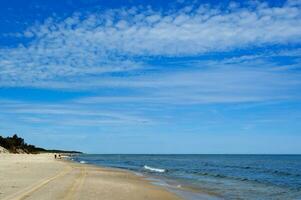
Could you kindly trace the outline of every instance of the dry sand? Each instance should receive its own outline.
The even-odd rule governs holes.
[[[102,168],[81,164],[58,160],[54,159],[52,154],[40,154],[36,155],[18,154],[0,154],[0,200],[69,200],[73,199],[84,200],[95,200],[99,199],[104,200],[179,200],[180,198],[160,187],[152,185],[142,177],[137,176],[129,172],[119,170]]]

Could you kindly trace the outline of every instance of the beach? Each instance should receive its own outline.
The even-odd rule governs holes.
[[[116,169],[97,167],[90,165],[77,163],[58,159],[54,159],[54,154],[43,154],[0,154],[0,199],[5,200],[59,200],[69,200],[73,199],[90,200],[100,199],[105,200],[122,200],[126,199],[137,200],[180,200],[179,197],[161,187],[152,184],[143,177],[126,171]]]

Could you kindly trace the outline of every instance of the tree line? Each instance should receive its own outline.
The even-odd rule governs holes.
[[[11,153],[31,153],[29,154],[41,153],[45,152],[50,153],[82,153],[78,151],[73,151],[55,150],[48,150],[43,148],[37,147],[33,145],[29,144],[26,143],[23,138],[20,137],[16,134],[15,134],[11,137],[4,137],[0,136],[0,146],[4,147],[6,149]]]

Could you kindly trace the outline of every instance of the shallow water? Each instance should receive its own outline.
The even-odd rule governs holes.
[[[180,189],[182,188],[193,188],[193,191],[200,191],[207,194],[213,198],[222,199],[274,199],[283,199],[290,200],[301,199],[301,155],[110,155],[84,154],[73,158],[77,161],[84,161],[88,163],[103,166],[122,168],[145,174],[154,178],[170,189],[175,191],[188,199],[197,199],[200,194]],[[206,199],[206,195],[201,198]]]

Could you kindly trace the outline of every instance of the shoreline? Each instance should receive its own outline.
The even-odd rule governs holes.
[[[90,200],[94,199],[113,200],[126,199],[139,200],[143,199],[148,200],[181,200],[182,198],[163,187],[154,185],[149,181],[144,178],[124,170],[96,166],[88,164],[77,163],[71,160],[66,161],[65,159],[59,160],[54,160],[54,154],[0,154],[0,199],[5,200],[20,199],[18,200],[53,199],[77,199]]]
[[[83,165],[93,166],[105,169],[121,171],[123,172],[130,173],[136,176],[141,177],[146,181],[153,185],[163,188],[168,191],[178,196],[183,200],[222,200],[223,198],[217,194],[213,194],[212,192],[203,190],[200,189],[176,179],[170,179],[166,177],[161,177],[157,175],[146,174],[142,172],[140,172],[133,170],[124,168],[108,166],[95,164],[96,163],[91,163],[84,160],[74,160],[67,156],[65,160],[68,162],[74,162]]]

